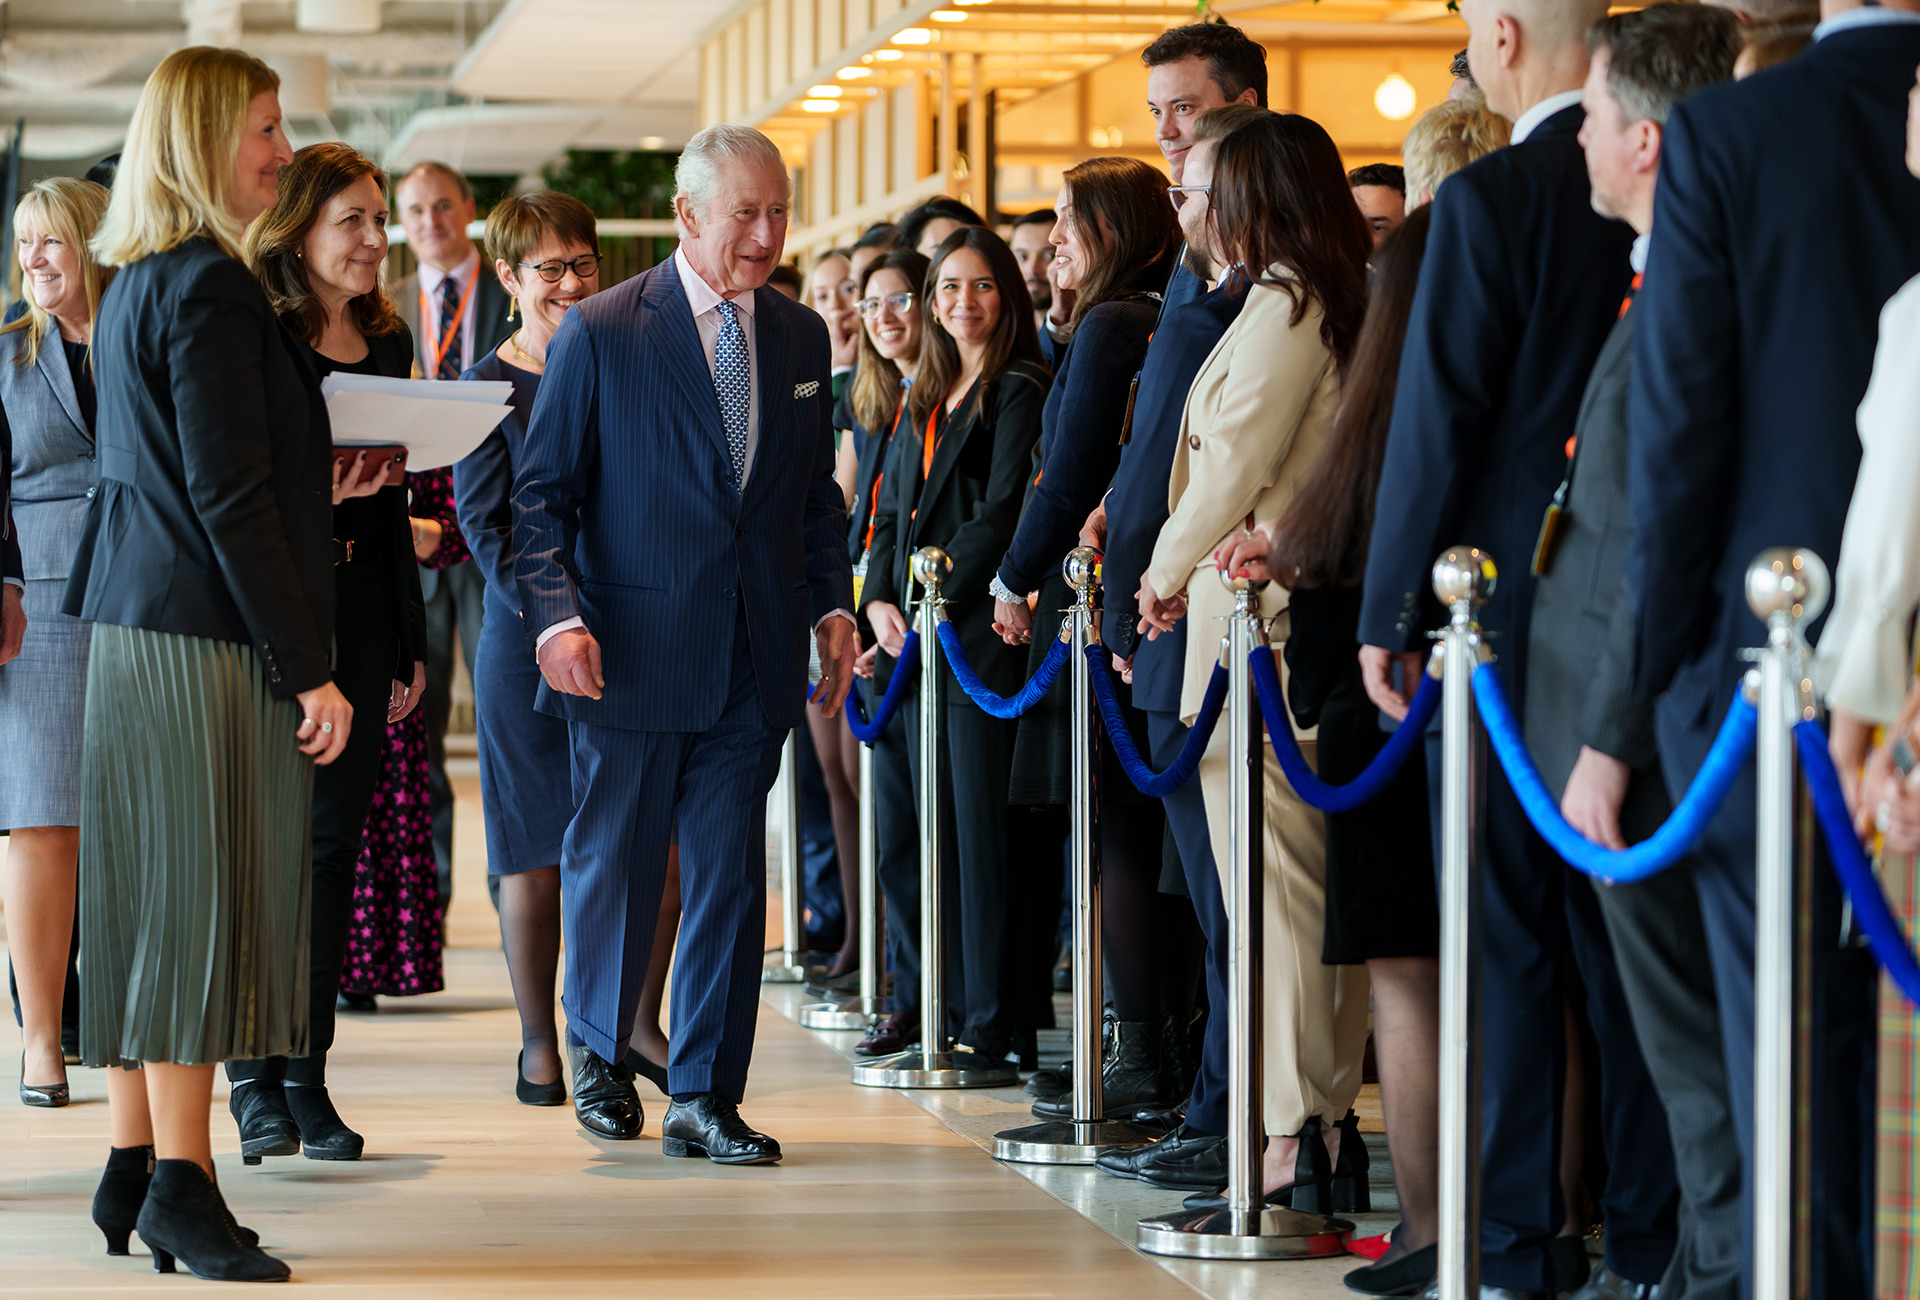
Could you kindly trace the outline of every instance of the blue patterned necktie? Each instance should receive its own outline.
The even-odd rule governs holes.
[[[441,280],[440,294],[439,326],[442,346],[436,369],[436,378],[442,380],[458,380],[462,371],[462,352],[460,336],[461,298],[459,285],[451,274]]]
[[[717,308],[721,321],[714,357],[714,384],[725,428],[732,470],[731,481],[738,492],[742,484],[746,459],[750,405],[750,377],[747,347],[735,304],[723,299]]]

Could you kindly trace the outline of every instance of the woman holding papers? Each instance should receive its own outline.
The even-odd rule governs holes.
[[[515,1095],[525,1105],[558,1106],[567,1101],[554,1001],[561,935],[560,870],[562,839],[573,812],[571,758],[566,721],[536,711],[533,703],[542,679],[525,635],[514,576],[512,493],[518,460],[553,333],[573,304],[599,289],[596,223],[589,208],[569,196],[543,190],[506,199],[489,214],[485,239],[501,284],[515,300],[521,328],[464,374],[462,379],[512,382],[514,411],[454,472],[460,524],[486,582],[486,607],[476,664],[476,720],[490,875],[497,881],[500,925],[522,1029]],[[679,913],[677,873],[670,871],[628,1061],[614,1070],[629,1084],[635,1070],[665,1084],[666,1039],[659,1026],[661,999]],[[588,1130],[628,1139],[638,1133],[639,1116],[624,1088],[607,1097],[575,1097],[576,1115]]]
[[[290,159],[272,69],[238,50],[191,47],[171,52],[150,76],[131,119],[114,192],[92,247],[101,264],[119,268],[93,328],[99,481],[79,544],[63,612],[92,621],[81,767],[80,881],[83,1062],[105,1068],[112,1149],[91,1210],[111,1253],[124,1255],[135,1228],[164,1272],[179,1262],[203,1279],[275,1281],[289,1274],[230,1213],[213,1178],[209,1116],[216,1063],[308,1049],[305,989],[313,763],[325,773],[354,736],[352,706],[329,675],[334,616],[327,413],[259,285],[239,258],[244,228],[275,203],[277,178]]]
[[[228,1062],[232,1107],[246,1159],[303,1153],[313,1160],[359,1159],[364,1140],[340,1119],[327,1092],[325,1070],[352,913],[355,872],[382,758],[385,726],[412,711],[424,686],[425,624],[401,471],[388,459],[368,478],[364,451],[343,469],[336,460],[333,518],[334,678],[361,720],[339,761],[317,774],[314,791],[310,974],[310,1038],[308,1055]],[[280,176],[278,201],[248,233],[246,256],[314,383],[334,371],[405,378],[412,368],[413,340],[379,283],[387,251],[386,177],[368,158],[347,146],[330,142],[301,149]]]

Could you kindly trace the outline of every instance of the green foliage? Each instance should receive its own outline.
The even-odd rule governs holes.
[[[513,193],[518,177],[512,174],[468,174],[466,178],[473,191],[476,203],[477,216],[484,219],[495,205]]]
[[[563,161],[542,170],[543,185],[580,199],[600,218],[668,218],[672,215],[673,170],[678,154],[658,151],[603,151],[569,150]]]

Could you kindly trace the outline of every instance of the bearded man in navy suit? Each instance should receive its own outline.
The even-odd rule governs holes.
[[[739,1118],[755,1027],[765,928],[764,810],[785,733],[800,723],[807,694],[809,629],[818,643],[825,715],[837,714],[848,689],[855,643],[844,503],[833,479],[829,337],[820,317],[764,285],[783,253],[791,185],[776,146],[752,128],[722,125],[700,132],[679,158],[675,207],[682,245],[670,261],[576,306],[552,341],[515,491],[517,584],[544,680],[535,707],[569,720],[576,810],[562,847],[563,923],[569,956],[564,994],[577,1117],[602,1137],[637,1138],[643,1121],[625,1058],[649,955],[671,841],[678,834],[683,914],[672,991],[665,1153],[744,1165],[777,1162],[780,1146]]]

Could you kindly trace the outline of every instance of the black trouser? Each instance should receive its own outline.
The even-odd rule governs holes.
[[[917,1014],[920,994],[920,871],[917,810],[904,708],[890,719],[873,745],[872,776],[876,823],[877,877],[885,901],[887,950],[893,979],[890,1007],[895,1014]],[[871,717],[881,693],[866,683],[867,716]]]
[[[427,633],[426,687],[421,707],[427,712],[429,789],[437,873],[443,909],[452,899],[452,858],[454,797],[446,770],[445,740],[450,724],[454,667],[453,645],[456,628],[470,680],[474,678],[475,659],[483,620],[484,580],[476,564],[467,561],[439,570],[421,569]]]
[[[387,732],[386,715],[395,677],[399,638],[389,569],[372,563],[338,566],[334,681],[354,710],[347,745],[332,764],[316,768],[314,781],[309,1054],[303,1057],[228,1062],[229,1079],[284,1078],[293,1083],[324,1085],[326,1055],[334,1040],[336,1006],[352,917],[354,880],[373,794],[381,770]]]

